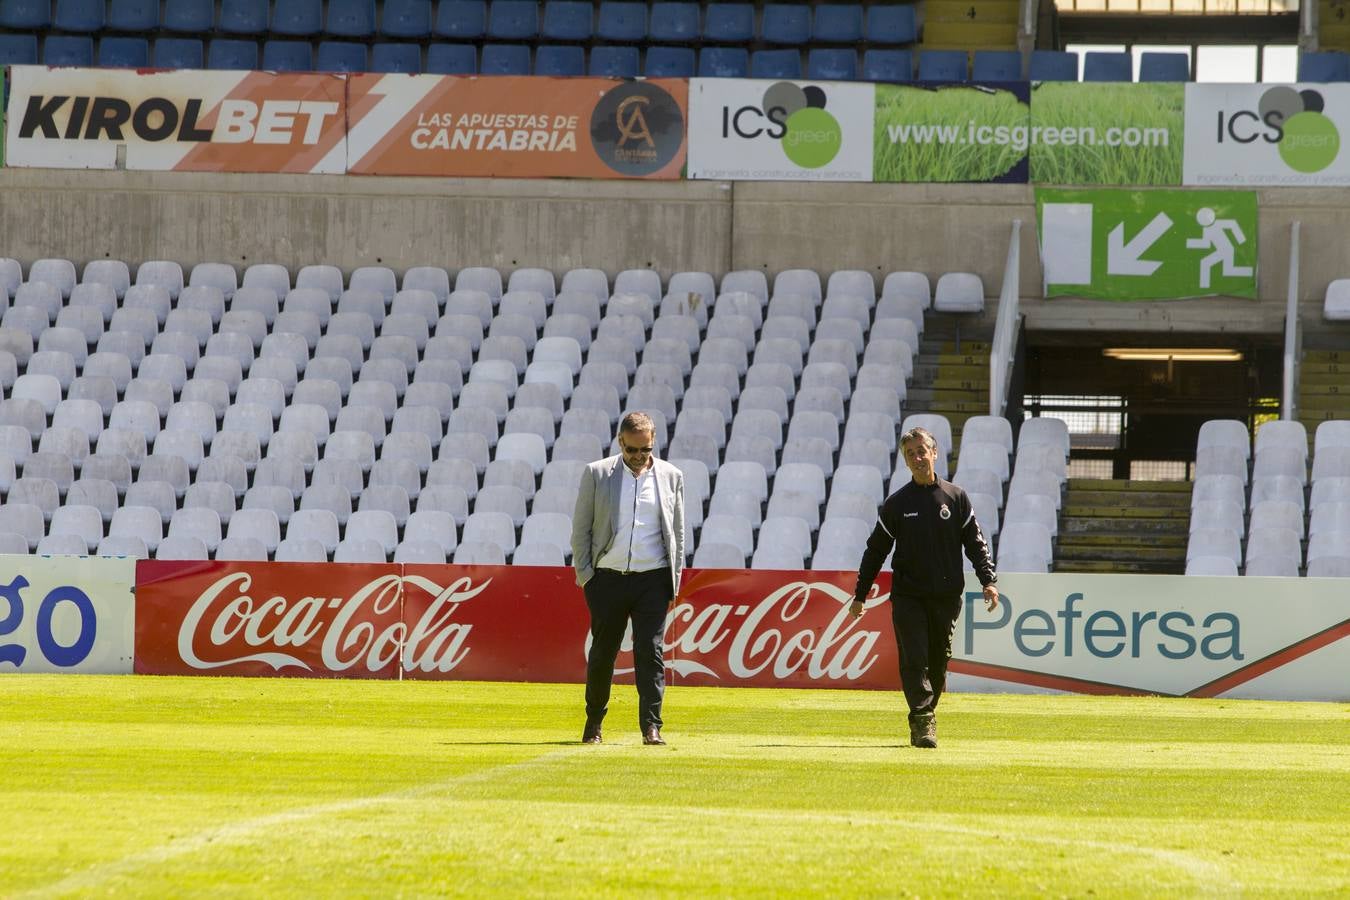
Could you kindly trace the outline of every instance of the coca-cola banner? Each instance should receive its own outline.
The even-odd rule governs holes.
[[[44,673],[129,674],[132,670],[135,562],[131,559],[65,556],[0,555],[0,672]]]
[[[324,564],[142,560],[137,565],[136,672],[148,674],[212,674],[229,675],[397,678],[406,630],[401,609],[402,566],[385,564]]]

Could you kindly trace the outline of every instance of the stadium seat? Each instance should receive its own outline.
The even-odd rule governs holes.
[[[368,70],[366,45],[353,42],[335,41],[323,41],[319,43],[315,59],[315,66],[318,71],[335,72],[364,72]]]
[[[1030,63],[1029,74],[1030,81],[1052,81],[1067,82],[1078,81],[1078,56],[1075,52],[1052,50],[1033,50]]]
[[[256,70],[259,66],[259,52],[257,43],[250,40],[238,40],[218,38],[209,43],[207,50],[207,68],[215,70]]]
[[[1167,52],[1144,52],[1140,54],[1139,82],[1186,82],[1190,80],[1190,59],[1188,54]]]
[[[160,38],[155,41],[153,53],[153,62],[156,67],[175,69],[200,69],[204,67],[204,48],[201,40],[182,38]]]
[[[857,53],[854,49],[820,48],[812,47],[808,53],[807,77],[813,79],[851,81],[857,79]]]
[[[268,31],[269,4],[266,0],[222,0],[217,30],[225,34],[248,35],[262,35]]]
[[[1132,56],[1126,52],[1088,51],[1084,57],[1083,82],[1132,82]]]
[[[599,40],[628,44],[641,44],[647,37],[647,4],[623,0],[604,0],[600,3],[595,33]]]
[[[272,34],[297,37],[313,37],[318,35],[322,28],[322,0],[276,0],[274,7],[270,30]]]
[[[538,4],[532,0],[493,0],[489,8],[487,30],[487,36],[490,40],[511,41],[531,41],[539,35]]]
[[[439,0],[433,27],[433,35],[464,41],[480,39],[486,34],[487,24],[487,4],[481,0]]]
[[[976,50],[973,55],[972,74],[972,81],[1022,81],[1022,55],[1016,51],[986,50]]]
[[[0,0],[0,28],[19,30],[39,30],[44,29],[51,24],[52,5],[50,0]]]
[[[1340,51],[1313,52],[1305,51],[1299,55],[1298,80],[1304,82],[1324,83],[1350,81],[1350,55]]]
[[[1323,314],[1324,318],[1329,321],[1341,321],[1350,320],[1350,279],[1335,279],[1329,283],[1324,297]]]
[[[652,4],[648,39],[653,42],[692,45],[697,44],[700,34],[700,4],[691,2],[660,2]]]
[[[371,47],[370,72],[418,74],[421,68],[421,48],[415,44],[376,43]]]
[[[591,38],[593,31],[593,9],[592,4],[583,0],[547,0],[544,9],[540,35],[543,40],[565,42],[585,42]]]
[[[600,77],[629,78],[637,78],[639,67],[639,57],[638,48],[634,46],[598,46],[591,49],[587,74]]]
[[[38,60],[38,47],[36,35],[28,34],[5,34],[0,36],[0,66],[36,64]]]
[[[541,45],[536,49],[534,74],[542,76],[580,76],[585,74],[585,53],[584,48],[577,46],[551,45]]]
[[[54,29],[60,32],[93,33],[103,30],[105,19],[105,2],[101,0],[57,0],[53,22]]]
[[[984,289],[982,281],[979,276],[972,273],[946,273],[939,279],[934,296],[934,309],[939,312],[962,313],[978,313],[984,309]]]
[[[812,8],[806,4],[768,3],[763,6],[760,33],[761,40],[767,44],[800,46],[810,41],[812,25]]]
[[[917,40],[917,31],[914,5],[907,3],[886,4],[874,3],[867,8],[865,41],[873,46],[890,46],[910,44]]]
[[[106,24],[107,29],[115,32],[138,33],[152,33],[158,29],[160,22],[160,4],[155,0],[110,0]]]
[[[869,49],[864,52],[863,58],[862,79],[866,81],[899,83],[913,81],[913,67],[912,52],[907,50]]]
[[[968,77],[968,58],[965,51],[957,50],[928,50],[919,52],[918,81],[951,82],[965,82]]]
[[[689,78],[695,74],[695,53],[692,48],[682,47],[656,47],[648,48],[645,54],[644,77]]]
[[[725,2],[706,4],[703,37],[705,42],[717,44],[748,44],[755,38],[755,9],[751,3]]]
[[[324,34],[347,38],[369,38],[375,33],[375,0],[327,0],[327,10]]]
[[[215,4],[210,0],[166,0],[161,23],[163,29],[171,32],[201,34],[211,32],[213,25]]]
[[[262,68],[269,71],[290,72],[315,70],[312,44],[306,41],[270,40],[263,45]]]
[[[52,35],[44,39],[42,61],[46,66],[92,66],[94,57],[92,39],[88,37]]]
[[[776,50],[756,50],[751,55],[751,78],[802,78],[801,53],[796,49],[780,49]]]
[[[485,75],[529,75],[531,70],[530,47],[522,44],[485,44],[482,49],[482,55],[479,73]]]

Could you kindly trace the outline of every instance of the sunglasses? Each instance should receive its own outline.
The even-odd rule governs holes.
[[[654,447],[650,445],[643,447],[631,447],[620,441],[620,447],[624,453],[635,455],[647,455],[653,452]]]

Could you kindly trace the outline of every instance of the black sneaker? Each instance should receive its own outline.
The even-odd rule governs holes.
[[[912,718],[910,722],[911,738],[911,745],[918,748],[932,749],[937,747],[937,740],[935,715],[931,713],[925,713]]]

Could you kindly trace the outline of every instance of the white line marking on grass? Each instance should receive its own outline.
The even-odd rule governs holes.
[[[455,777],[405,788],[379,795],[313,805],[243,820],[175,839],[167,843],[77,872],[59,881],[14,895],[16,899],[46,897],[88,892],[115,878],[194,854],[209,847],[243,841],[267,830],[311,820],[341,815],[374,807],[419,801],[437,792],[485,781],[502,774],[538,766],[581,751],[581,747],[566,747],[528,759],[480,769]]]

